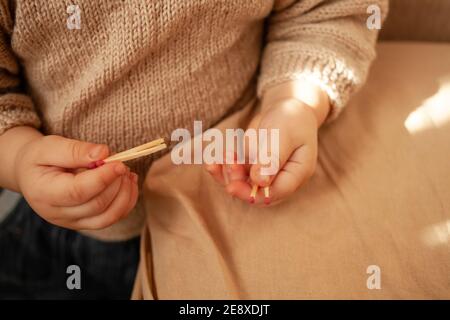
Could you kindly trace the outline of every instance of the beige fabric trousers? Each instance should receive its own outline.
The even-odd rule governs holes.
[[[303,188],[282,204],[273,207],[257,208],[229,197],[200,165],[174,166],[167,156],[155,162],[146,179],[146,197],[147,225],[143,232],[140,262],[133,299],[330,299],[450,298],[450,45],[410,43],[387,43],[378,45],[378,58],[372,68],[369,80],[338,119],[321,130],[317,173]],[[244,126],[251,106],[220,123],[219,128]],[[381,289],[369,289],[366,282],[372,274],[369,266],[379,266]]]

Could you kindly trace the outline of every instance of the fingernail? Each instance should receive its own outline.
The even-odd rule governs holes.
[[[94,160],[98,160],[98,159],[101,155],[104,149],[104,146],[100,145],[96,145],[98,146],[93,147],[90,152],[89,155],[90,158]]]
[[[117,164],[114,168],[115,171],[118,175],[122,175],[126,173],[127,171],[127,167],[125,165],[121,164]]]

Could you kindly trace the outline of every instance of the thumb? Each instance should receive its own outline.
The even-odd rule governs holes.
[[[258,155],[256,163],[251,166],[249,175],[252,182],[262,187],[269,186],[280,170],[288,160],[294,150],[298,147],[293,144],[293,140],[288,130],[283,129],[283,127],[270,124],[263,120],[258,129]]]
[[[38,162],[42,165],[50,165],[65,168],[82,168],[87,167],[91,164],[96,161],[105,159],[110,154],[107,145],[97,144],[70,139],[55,135],[51,135],[43,138],[42,142],[39,146],[41,149],[39,153],[40,154]]]

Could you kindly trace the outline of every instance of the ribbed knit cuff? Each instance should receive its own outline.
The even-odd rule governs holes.
[[[348,101],[352,93],[362,81],[355,76],[354,68],[352,68],[341,59],[322,51],[314,52],[294,52],[290,51],[286,52],[279,51],[266,53],[261,68],[261,72],[258,84],[258,97],[261,98],[266,90],[270,87],[287,81],[300,79],[309,81],[323,89],[328,94],[331,105],[331,109],[327,121],[334,120]]]
[[[40,128],[41,122],[37,114],[33,109],[33,105],[30,97],[20,94],[7,94],[0,97],[0,135],[9,129],[13,127],[20,126],[31,126],[36,128]]]

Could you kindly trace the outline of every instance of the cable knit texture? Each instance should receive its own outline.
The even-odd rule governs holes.
[[[350,95],[364,82],[370,62],[374,59],[374,45],[378,31],[366,29],[367,6],[378,3],[384,15],[387,11],[387,0],[282,0],[278,1],[258,0],[235,1],[225,0],[156,0],[152,1],[88,0],[68,1],[46,0],[0,0],[0,134],[12,127],[20,125],[34,126],[46,134],[56,134],[71,138],[109,145],[114,153],[159,137],[170,139],[170,133],[176,128],[184,127],[192,130],[193,120],[202,120],[206,129],[243,104],[243,97],[263,93],[268,87],[290,79],[305,77],[319,84],[330,96],[333,105],[332,118],[344,106]],[[109,228],[91,234],[102,239],[119,240],[139,234],[143,212],[134,214]],[[78,5],[81,13],[81,29],[68,29],[66,22],[69,16],[66,10],[70,4]],[[131,168],[140,174],[142,180],[153,158],[148,157],[130,163]]]

